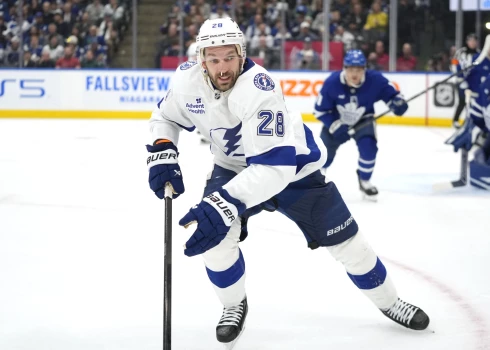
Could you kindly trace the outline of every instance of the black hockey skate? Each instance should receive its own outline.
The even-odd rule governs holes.
[[[394,305],[387,310],[381,310],[383,314],[395,322],[405,327],[415,330],[423,330],[427,328],[429,324],[430,320],[427,314],[421,309],[398,298]]]
[[[357,171],[359,186],[364,198],[371,201],[377,201],[378,192],[377,188],[373,185],[372,185],[370,181],[366,181],[362,180],[361,179],[359,175],[359,171]]]
[[[222,343],[226,343],[226,349],[232,349],[242,332],[243,331],[248,310],[247,299],[246,297],[241,303],[235,306],[229,307],[225,307],[221,318],[216,328],[216,332],[217,340]]]

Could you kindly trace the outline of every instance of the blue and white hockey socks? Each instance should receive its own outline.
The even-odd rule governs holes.
[[[241,229],[241,220],[235,220],[230,229],[226,237],[215,247],[202,254],[205,264],[207,273],[216,293],[222,304],[226,307],[234,306],[240,304],[245,296],[245,264],[243,256],[238,246]]]
[[[380,309],[386,310],[395,303],[398,297],[396,289],[387,272],[386,269],[362,234],[360,231],[355,236],[340,244],[327,248],[334,258],[342,263],[346,269],[348,275],[356,286]]]

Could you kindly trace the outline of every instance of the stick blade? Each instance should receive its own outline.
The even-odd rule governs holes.
[[[432,188],[434,192],[440,192],[447,191],[452,189],[466,186],[466,182],[460,179],[455,181],[449,182],[444,182],[433,184]]]

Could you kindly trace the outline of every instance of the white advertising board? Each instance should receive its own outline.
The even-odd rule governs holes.
[[[158,70],[0,70],[0,117],[50,117],[50,112],[59,117],[110,117],[116,118],[124,113],[126,118],[148,118],[149,114],[171,86],[173,71]],[[322,72],[275,71],[270,74],[280,80],[288,107],[292,111],[299,112],[311,118],[316,97],[324,81],[330,73]],[[434,93],[430,92],[419,97],[410,103],[404,119],[408,122],[410,118],[420,120],[416,124],[428,124],[430,118],[450,120],[454,110],[454,103],[444,107],[434,105]],[[449,74],[385,73],[386,78],[408,98],[420,92],[431,85],[446,78]],[[377,114],[384,112],[387,108],[383,102],[379,102],[374,106]],[[84,111],[91,112],[84,115]]]

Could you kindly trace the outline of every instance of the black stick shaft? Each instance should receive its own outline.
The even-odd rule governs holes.
[[[433,89],[438,85],[446,82],[452,78],[457,75],[459,75],[468,70],[474,67],[470,66],[460,71],[452,74],[448,77],[441,81],[436,82],[436,83],[417,94],[413,96],[406,100],[407,103],[415,99]],[[365,126],[371,122],[372,121],[365,121],[367,122],[362,122],[350,128],[349,130],[354,130],[349,133],[349,134],[353,135],[352,134]],[[391,112],[391,109],[390,109],[373,118],[376,120],[382,117]]]
[[[171,350],[171,317],[172,295],[172,198],[165,196],[165,233],[164,264],[164,301],[163,336],[163,350]]]

